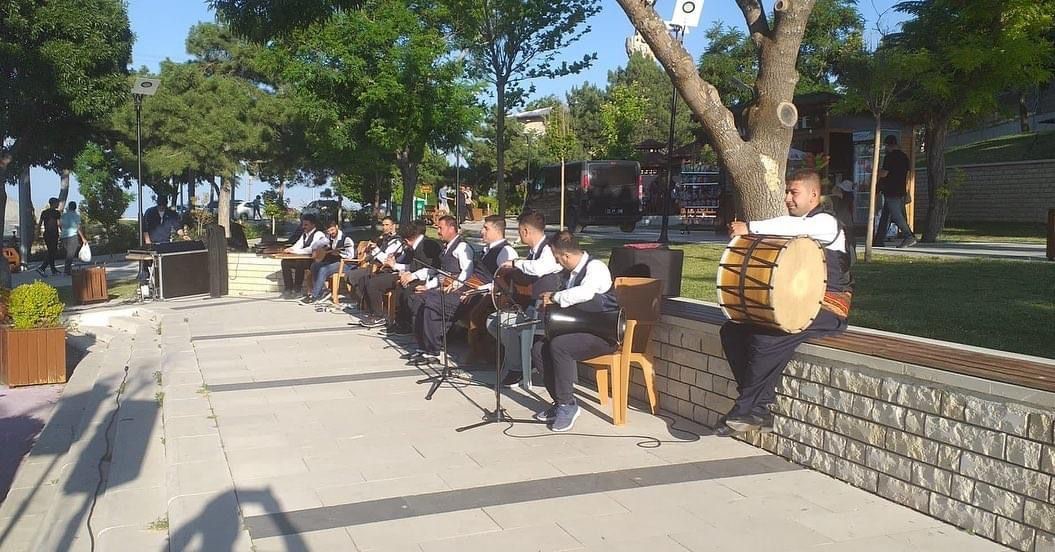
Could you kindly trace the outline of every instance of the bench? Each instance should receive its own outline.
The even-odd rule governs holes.
[[[964,350],[940,344],[926,343],[892,335],[881,336],[850,328],[840,335],[807,341],[825,347],[862,354],[893,361],[909,363],[969,376],[1055,393],[1055,366],[1017,358],[1011,363],[1006,357],[976,351]],[[722,325],[727,319],[718,307],[691,302],[665,299],[662,308],[663,314],[716,325]]]

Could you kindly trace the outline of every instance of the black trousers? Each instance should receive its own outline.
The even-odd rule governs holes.
[[[542,339],[535,342],[532,348],[532,367],[542,372],[546,388],[555,404],[566,405],[575,404],[574,393],[574,385],[577,380],[578,373],[577,362],[613,352],[616,346],[594,335],[582,333],[560,335],[552,339]]]
[[[47,252],[44,262],[40,266],[40,270],[49,267],[54,271],[57,271],[55,263],[56,262],[59,238],[57,233],[53,234],[45,232],[43,237],[46,246]]]
[[[462,293],[456,292],[445,293],[437,289],[431,289],[421,296],[421,304],[418,308],[415,320],[415,335],[420,349],[429,352],[439,352],[442,346],[443,337],[453,324],[462,306]]]
[[[345,270],[345,276],[349,284],[360,299],[366,301],[367,285],[372,275],[372,271],[370,267],[353,267],[350,265],[346,265]],[[390,277],[392,273],[388,273]]]
[[[383,297],[388,291],[402,289],[395,274],[390,272],[382,272],[368,277],[365,284],[365,305],[368,312],[376,316],[384,316],[385,314],[382,303]]]
[[[300,292],[303,287],[305,272],[314,262],[310,259],[281,259],[281,268],[285,292],[293,291]]]
[[[792,334],[753,325],[727,322],[721,328],[720,335],[727,360],[736,380],[739,395],[729,416],[761,415],[775,400],[776,390],[785,368],[799,344],[809,339],[839,333],[846,329],[847,321],[822,308],[810,327],[799,333]]]

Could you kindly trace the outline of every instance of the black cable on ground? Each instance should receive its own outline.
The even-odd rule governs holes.
[[[519,439],[527,439],[548,437],[571,436],[624,439],[638,439],[634,446],[647,449],[653,449],[658,448],[664,444],[684,444],[698,441],[703,435],[689,430],[676,428],[677,421],[674,417],[663,414],[656,414],[656,416],[669,421],[669,427],[671,431],[687,435],[687,439],[664,440],[653,436],[643,435],[612,435],[569,432],[552,432],[529,435],[518,435],[509,432],[515,425],[511,423],[501,432],[506,436]]]
[[[101,457],[97,467],[99,478],[94,492],[92,496],[90,507],[87,514],[86,525],[89,534],[90,542],[90,551],[95,552],[95,536],[91,523],[94,512],[102,487],[105,482],[103,471],[104,464],[112,459],[112,449],[113,445],[110,433],[117,418],[121,403],[120,398],[124,391],[129,371],[129,364],[124,365],[124,375],[115,398],[115,408],[111,415],[104,432],[104,436],[106,445],[103,456]]]

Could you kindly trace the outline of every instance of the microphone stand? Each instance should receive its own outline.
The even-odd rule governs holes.
[[[492,412],[485,410],[481,421],[468,425],[456,428],[455,432],[462,432],[492,424],[503,423],[513,424],[518,423],[543,424],[547,423],[534,419],[520,419],[511,417],[501,404],[501,375],[504,364],[504,359],[501,346],[496,347],[494,393],[495,391],[495,408]],[[513,309],[508,311],[496,309],[498,324],[498,340],[500,345],[504,331],[522,327],[534,326],[539,320],[531,320],[524,322],[507,324],[503,322],[504,314],[510,312],[517,312],[521,314],[526,314],[520,306],[513,302]],[[493,280],[492,294],[498,295],[497,275]]]
[[[440,386],[445,383],[450,383],[451,374],[450,370],[447,345],[447,335],[449,328],[447,324],[446,301],[448,292],[443,290],[441,285],[439,289],[441,306],[441,319],[443,327],[442,338],[443,360],[443,367],[440,374],[431,376],[417,381],[418,384],[427,383],[432,383],[430,388],[425,397],[426,400],[431,400],[433,396]],[[451,280],[456,283],[467,286],[468,282],[460,279],[455,275],[427,263],[419,259],[413,259],[413,261]]]

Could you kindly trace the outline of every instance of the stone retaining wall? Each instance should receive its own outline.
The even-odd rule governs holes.
[[[951,177],[958,171],[962,171],[965,179],[961,187],[953,191],[947,220],[957,222],[1016,222],[1045,223],[1048,208],[1055,207],[1055,159],[1012,163],[1001,163],[947,167],[947,177]],[[914,229],[924,227],[927,209],[927,170],[920,168],[916,174],[916,196],[917,200]]]
[[[1028,552],[1055,551],[1055,394],[1037,391],[811,345],[803,345],[787,370],[778,397],[774,434],[747,434],[747,440],[771,452],[1013,548]],[[717,326],[665,315],[654,333],[656,383],[662,408],[711,427],[732,405],[737,387],[721,349]],[[631,394],[640,401],[645,398],[639,370],[633,370]]]

